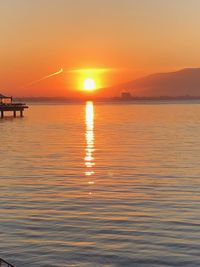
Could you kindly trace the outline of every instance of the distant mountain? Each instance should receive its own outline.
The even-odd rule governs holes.
[[[123,91],[128,91],[134,96],[151,96],[155,97],[162,96],[170,96],[172,97],[189,95],[192,96],[200,96],[200,68],[187,68],[179,71],[172,72],[166,73],[160,73],[154,74],[141,78],[107,89],[109,91],[115,93],[115,95],[119,95]]]

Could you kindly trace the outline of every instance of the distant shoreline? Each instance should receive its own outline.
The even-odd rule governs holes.
[[[183,101],[200,100],[200,96],[179,96],[175,97],[165,96],[161,96],[159,97],[132,97],[124,98],[120,97],[100,98],[95,97],[87,98],[78,98],[58,97],[17,97],[16,96],[15,101],[29,102],[36,103],[42,102],[51,103],[57,102],[74,103],[82,103],[86,101],[103,102],[120,102],[124,103],[129,102],[158,101],[158,102],[163,101]]]

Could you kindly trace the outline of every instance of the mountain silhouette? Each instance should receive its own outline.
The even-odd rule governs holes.
[[[111,88],[107,88],[107,92],[109,91],[117,95],[124,91],[128,91],[134,96],[154,97],[165,96],[175,97],[178,96],[184,96],[188,95],[193,96],[200,96],[200,68],[186,68],[181,70],[173,72],[163,73],[158,73],[146,76]]]

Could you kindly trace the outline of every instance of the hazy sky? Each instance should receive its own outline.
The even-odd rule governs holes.
[[[105,77],[106,83],[109,85],[124,81],[133,79],[144,74],[160,71],[174,70],[185,67],[200,67],[200,0],[195,0],[0,0],[0,86],[2,93],[8,93],[14,95],[64,95],[68,93],[68,88],[75,86],[75,76],[66,72],[59,77],[55,77],[29,88],[23,87],[28,83],[63,68],[66,70],[74,68],[112,68],[116,70]]]

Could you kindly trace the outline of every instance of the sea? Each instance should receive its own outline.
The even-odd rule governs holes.
[[[157,101],[113,102],[97,103],[89,101],[83,103],[45,103],[29,104],[29,109],[25,111],[23,118],[13,118],[11,113],[0,121],[0,257],[17,267],[127,267],[131,266],[142,267],[200,267],[200,101]]]

